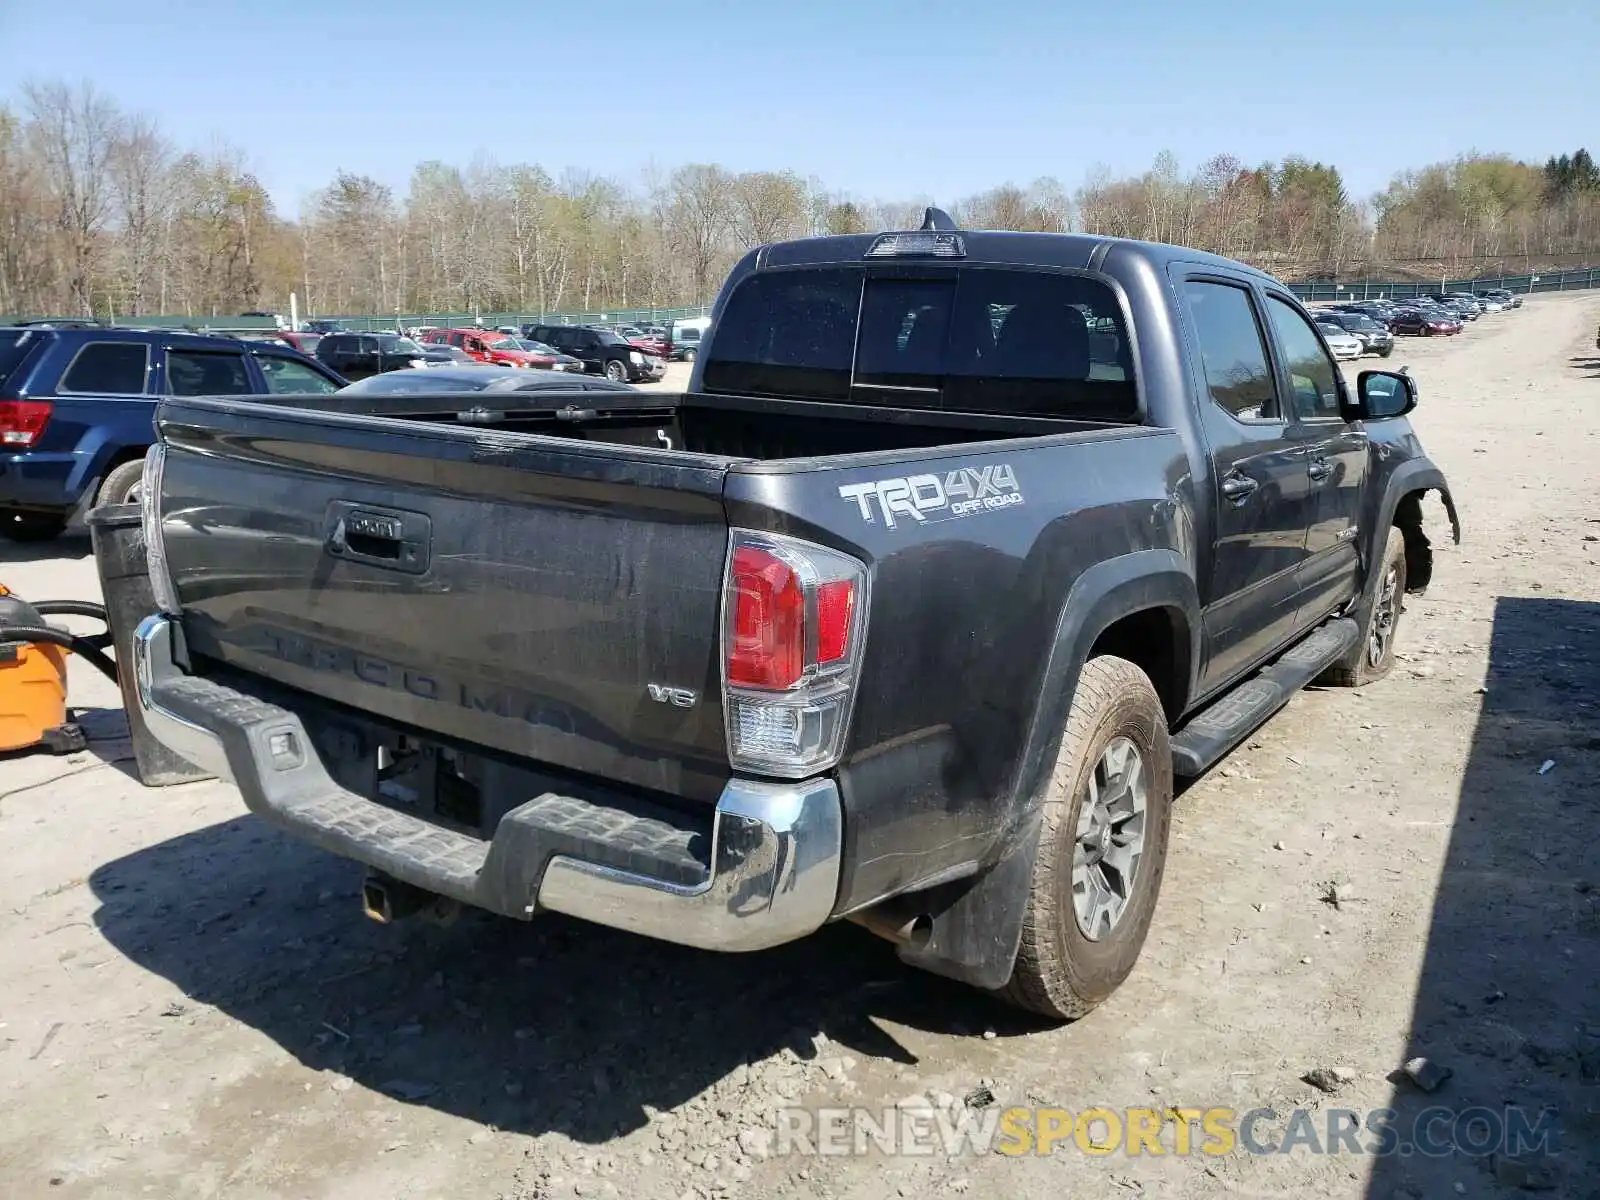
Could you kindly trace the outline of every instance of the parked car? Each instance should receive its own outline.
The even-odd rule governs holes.
[[[1202,252],[1084,235],[962,231],[931,209],[921,231],[811,238],[747,253],[720,291],[715,329],[683,395],[538,394],[460,411],[454,424],[403,406],[358,417],[173,399],[159,413],[163,450],[146,503],[158,613],[136,633],[137,701],[149,731],[188,760],[238,784],[247,806],[290,834],[368,865],[362,905],[380,921],[465,903],[524,920],[546,910],[700,948],[746,952],[793,940],[845,916],[894,941],[902,958],[1055,1018],[1082,1016],[1131,972],[1157,908],[1177,777],[1204,773],[1311,680],[1360,686],[1392,669],[1405,596],[1428,587],[1432,566],[1421,501],[1448,488],[1407,419],[1418,395],[1411,376],[1370,370],[1348,386],[1302,305],[1272,276]],[[263,536],[287,528],[326,534],[274,538],[270,567],[260,563]],[[214,507],[229,520],[193,528]]]
[[[1323,335],[1329,349],[1337,359],[1346,360],[1359,359],[1364,352],[1364,345],[1358,338],[1344,329],[1335,321],[1330,318],[1320,318],[1315,322],[1318,329]]]
[[[59,534],[72,516],[96,504],[124,503],[136,491],[145,453],[154,440],[153,414],[160,397],[171,395],[330,395],[347,381],[317,362],[276,343],[155,330],[102,327],[55,329],[37,327],[0,328],[0,535],[19,541],[46,540]]]
[[[605,378],[549,372],[532,372],[511,366],[482,364],[469,361],[467,365],[402,370],[371,377],[349,385],[340,391],[342,395],[413,394],[488,391],[516,391],[521,392],[560,389],[582,392],[594,391],[638,393],[631,385],[615,383]]]
[[[580,360],[586,372],[604,375],[617,382],[637,383],[658,381],[665,374],[665,364],[661,359],[650,356],[614,332],[582,326],[532,325],[526,332],[526,336]]]
[[[466,328],[462,329],[435,329],[428,334],[429,343],[456,346],[477,362],[531,369],[550,369],[556,360],[552,356],[532,353],[525,349],[518,338],[505,336],[496,331]]]
[[[550,369],[557,371],[568,371],[581,373],[583,369],[582,361],[570,355],[565,354],[544,343],[520,337],[515,339],[523,350],[535,356]]]
[[[424,354],[425,367],[430,368],[474,364],[477,360],[458,347],[440,343],[421,343]]]
[[[423,348],[411,339],[394,334],[341,332],[325,335],[316,347],[316,357],[350,381],[389,371],[421,366],[426,362]]]
[[[1425,313],[1421,310],[1413,308],[1400,311],[1390,322],[1392,333],[1419,336],[1451,335],[1461,332],[1460,324],[1438,313]]]
[[[312,319],[301,322],[303,332],[312,333],[322,335],[345,332],[342,322],[330,319]]]
[[[670,344],[664,339],[650,334],[637,326],[590,326],[592,328],[614,332],[649,356],[665,361],[670,353]]]
[[[1392,354],[1395,339],[1386,325],[1361,312],[1339,311],[1328,311],[1316,314],[1319,324],[1331,323],[1336,325],[1359,341],[1363,352],[1386,358]]]
[[[670,357],[677,360],[692,362],[697,358],[701,341],[710,327],[710,317],[676,319],[669,325],[667,341],[671,348]]]
[[[1499,302],[1503,309],[1513,309],[1522,307],[1522,297],[1502,288],[1479,291],[1475,294],[1481,299],[1492,300]]]
[[[1469,301],[1443,293],[1431,293],[1422,298],[1454,315],[1459,319],[1465,321],[1476,320],[1481,315],[1475,301]]]

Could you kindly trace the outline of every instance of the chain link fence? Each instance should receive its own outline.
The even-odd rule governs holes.
[[[1315,302],[1378,299],[1408,299],[1435,292],[1471,292],[1498,288],[1521,294],[1577,290],[1600,287],[1600,267],[1586,267],[1529,274],[1462,277],[1442,277],[1438,281],[1336,280],[1290,283],[1290,287],[1302,300]]]

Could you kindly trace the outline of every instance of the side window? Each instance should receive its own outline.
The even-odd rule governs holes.
[[[379,353],[379,346],[376,338],[368,337],[361,337],[351,349],[363,355],[375,355]]]
[[[140,395],[145,393],[149,352],[149,346],[133,343],[91,342],[81,348],[64,374],[59,386],[61,391],[117,395]]]
[[[288,359],[269,355],[258,355],[257,360],[265,378],[267,391],[271,394],[330,394],[337,390],[337,385],[308,365]]]
[[[1292,389],[1296,411],[1302,419],[1339,418],[1339,378],[1337,368],[1324,349],[1310,323],[1298,310],[1277,296],[1268,295],[1268,304],[1271,323],[1283,354]]]
[[[1248,292],[1241,287],[1193,279],[1184,284],[1185,299],[1196,331],[1206,381],[1212,400],[1235,417],[1246,420],[1271,420],[1281,416],[1264,340]]]
[[[254,393],[243,356],[238,354],[202,351],[168,350],[167,355],[168,392],[175,396],[247,395]]]

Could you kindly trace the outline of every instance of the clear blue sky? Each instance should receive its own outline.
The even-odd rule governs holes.
[[[1120,174],[1142,170],[1165,147],[1187,168],[1224,150],[1251,164],[1295,152],[1338,165],[1357,197],[1382,188],[1395,171],[1478,148],[1536,160],[1585,144],[1600,154],[1600,0],[1322,0],[967,0],[743,0],[656,0],[618,5],[550,0],[508,5],[284,0],[246,5],[236,0],[0,1],[0,36],[10,77],[89,79],[127,107],[150,113],[177,143],[200,147],[219,137],[238,145],[286,214],[342,168],[403,188],[416,162],[435,158],[466,165],[477,154],[637,179],[644,168],[711,160],[735,169],[791,168],[865,199],[928,196],[945,203],[1002,182],[1054,175],[1073,188],[1097,162]]]

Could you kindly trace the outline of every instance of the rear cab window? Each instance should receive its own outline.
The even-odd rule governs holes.
[[[706,390],[999,415],[1056,417],[1114,422],[1137,422],[1139,410],[1130,343],[1117,296],[1106,282],[1089,276],[1041,270],[975,267],[874,271],[848,268],[766,272],[745,280],[728,300],[702,375]]]
[[[64,373],[58,387],[63,392],[109,395],[143,395],[146,391],[150,347],[144,343],[97,341],[87,343],[80,348]]]

